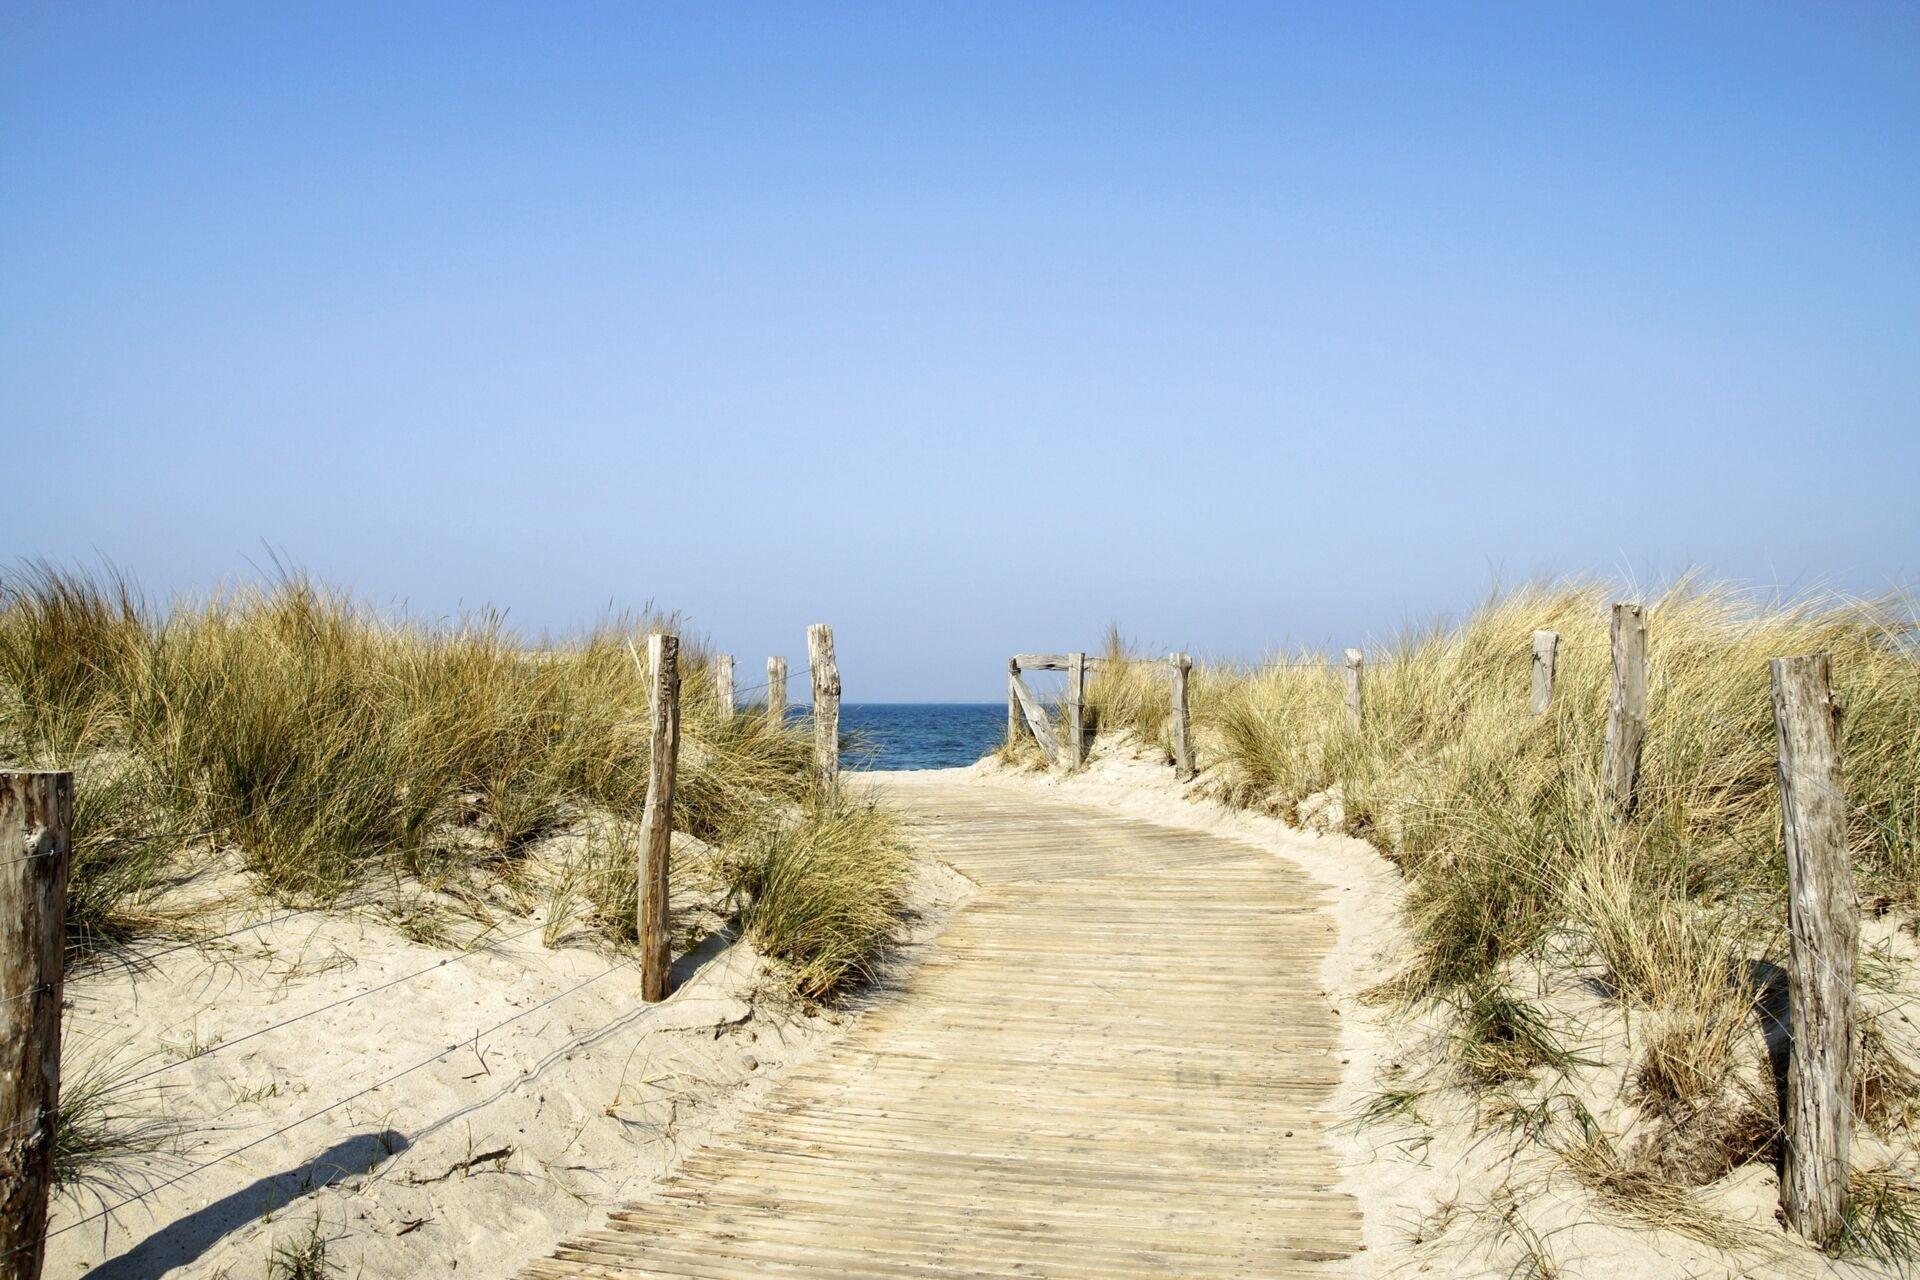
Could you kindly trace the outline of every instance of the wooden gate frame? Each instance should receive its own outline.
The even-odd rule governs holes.
[[[1016,736],[1022,723],[1030,730],[1051,765],[1075,770],[1085,763],[1084,691],[1087,655],[1083,652],[1064,654],[1016,654],[1009,661],[1008,736],[1010,741]],[[1067,672],[1067,709],[1068,741],[1064,748],[1057,740],[1042,705],[1022,679],[1022,670],[1059,670]]]
[[[1023,724],[1032,734],[1052,766],[1074,770],[1086,764],[1087,748],[1085,725],[1085,677],[1090,658],[1083,652],[1060,654],[1016,654],[1010,659],[1007,732],[1009,743],[1017,737]],[[1175,652],[1162,659],[1144,659],[1140,661],[1166,665],[1170,678],[1173,760],[1176,773],[1183,781],[1194,775],[1188,708],[1188,686],[1192,663],[1187,652]],[[1021,677],[1024,670],[1058,670],[1067,672],[1067,695],[1066,699],[1068,743],[1058,743],[1043,707]]]

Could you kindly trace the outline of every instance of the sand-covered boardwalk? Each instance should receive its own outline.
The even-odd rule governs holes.
[[[654,1194],[526,1272],[531,1277],[1278,1276],[1321,1273],[1359,1247],[1360,1210],[1341,1189],[1326,1132],[1336,1120],[1327,1104],[1339,1075],[1337,1019],[1320,992],[1319,971],[1333,928],[1314,885],[1280,858],[1229,838],[1161,826],[958,775],[917,774],[875,783],[921,819],[931,849],[981,886],[924,958],[842,1043],[782,1084],[768,1108],[687,1160]]]

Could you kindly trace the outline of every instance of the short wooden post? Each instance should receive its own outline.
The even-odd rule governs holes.
[[[715,698],[717,709],[722,717],[731,719],[736,713],[734,666],[734,657],[728,653],[715,657]]]
[[[74,780],[70,772],[0,772],[0,1276],[7,1280],[38,1280],[42,1266],[59,1094],[63,960]]]
[[[1068,654],[1066,698],[1067,705],[1069,769],[1076,769],[1084,765],[1087,759],[1084,712],[1086,655],[1083,651]]]
[[[638,891],[638,931],[642,957],[642,999],[650,1003],[666,998],[671,957],[668,912],[668,887],[674,793],[680,728],[679,639],[673,635],[654,633],[648,640],[649,674],[650,756],[647,792],[642,820],[642,855]]]
[[[808,628],[808,646],[812,680],[816,767],[817,776],[822,785],[829,788],[836,784],[839,766],[839,715],[841,690],[840,677],[835,660],[832,630],[828,624],[814,624]]]
[[[1791,1048],[1787,1074],[1784,1169],[1780,1189],[1785,1217],[1801,1234],[1822,1247],[1834,1244],[1843,1228],[1850,1172],[1851,1061],[1856,1029],[1854,982],[1860,921],[1846,834],[1846,803],[1842,786],[1838,708],[1831,692],[1829,656],[1820,654],[1772,659],[1770,666],[1789,900]]]
[[[787,661],[785,657],[768,657],[767,662],[767,695],[766,714],[770,726],[776,729],[784,727],[788,705],[787,694]]]
[[[1171,673],[1171,726],[1173,762],[1177,777],[1183,780],[1192,778],[1195,773],[1194,759],[1191,744],[1189,706],[1189,688],[1192,665],[1190,655],[1185,652],[1175,652],[1168,656]]]
[[[1560,638],[1558,633],[1550,630],[1536,630],[1533,635],[1531,674],[1531,714],[1537,716],[1545,713],[1552,704],[1557,666],[1557,650]]]
[[[1615,604],[1612,609],[1611,642],[1613,675],[1602,772],[1613,809],[1620,817],[1629,814],[1635,806],[1642,750],[1647,728],[1648,673],[1647,628],[1641,604]]]
[[[1363,706],[1363,677],[1364,655],[1361,650],[1349,648],[1345,650],[1344,658],[1345,678],[1345,705],[1347,728],[1354,733],[1360,733],[1364,725]]]

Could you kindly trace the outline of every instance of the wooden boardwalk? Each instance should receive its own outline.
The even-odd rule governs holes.
[[[1275,1277],[1321,1273],[1359,1247],[1359,1207],[1338,1188],[1326,1105],[1338,1072],[1336,1019],[1319,993],[1318,970],[1331,928],[1311,883],[1279,858],[1230,839],[1160,827],[1005,787],[919,775],[876,783],[920,818],[931,849],[981,885],[922,961],[829,1053],[783,1082],[767,1108],[686,1160],[654,1193],[525,1272],[540,1279],[653,1277]]]

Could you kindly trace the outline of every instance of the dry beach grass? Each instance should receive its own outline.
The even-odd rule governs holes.
[[[73,768],[77,794],[68,920],[69,965],[84,987],[89,973],[133,974],[232,925],[303,909],[354,920],[377,936],[378,958],[335,943],[338,964],[389,963],[394,945],[461,955],[532,927],[546,945],[621,957],[634,931],[637,820],[645,802],[649,742],[645,684],[634,671],[636,639],[672,617],[620,617],[533,652],[492,613],[433,623],[383,613],[296,574],[156,609],[122,576],[29,565],[0,577],[0,747],[17,766]],[[691,642],[683,650],[683,731],[676,808],[675,891],[680,952],[731,921],[788,996],[821,1001],[869,974],[899,922],[912,868],[900,822],[873,803],[816,789],[806,726],[771,722],[760,705],[723,715],[714,699],[707,653]],[[121,1039],[115,1072],[71,1065],[62,1119],[60,1172],[69,1192],[111,1190],[168,1125],[161,1100],[116,1090],[116,1077],[139,1078],[162,1048]],[[238,1007],[257,994],[264,1007],[279,997],[249,988],[224,997]]]
[[[1428,1029],[1425,1082],[1408,1064],[1378,1087],[1378,1119],[1404,1118],[1442,1092],[1459,1101],[1471,1131],[1524,1145],[1614,1213],[1730,1249],[1762,1238],[1703,1208],[1695,1192],[1772,1166],[1779,1140],[1774,1068],[1766,1038],[1783,980],[1785,895],[1766,659],[1826,651],[1842,703],[1849,837],[1869,924],[1861,978],[1863,1010],[1855,1215],[1840,1251],[1857,1258],[1912,1262],[1918,1043],[1903,1010],[1916,989],[1915,911],[1920,907],[1920,683],[1912,601],[1758,597],[1724,586],[1685,580],[1648,605],[1653,682],[1639,806],[1625,823],[1612,817],[1600,776],[1610,671],[1606,608],[1619,591],[1603,583],[1546,584],[1498,595],[1460,622],[1412,632],[1367,657],[1364,728],[1346,728],[1341,673],[1326,657],[1299,652],[1249,666],[1200,664],[1189,692],[1202,773],[1195,789],[1237,807],[1368,840],[1398,866],[1404,888],[1396,966],[1369,994]],[[1086,709],[1096,732],[1166,756],[1170,746],[1166,668],[1140,661],[1116,633],[1090,676]],[[1539,628],[1562,635],[1557,693],[1547,715],[1528,714],[1531,635]],[[1031,747],[1016,740],[998,754],[1031,762]]]

